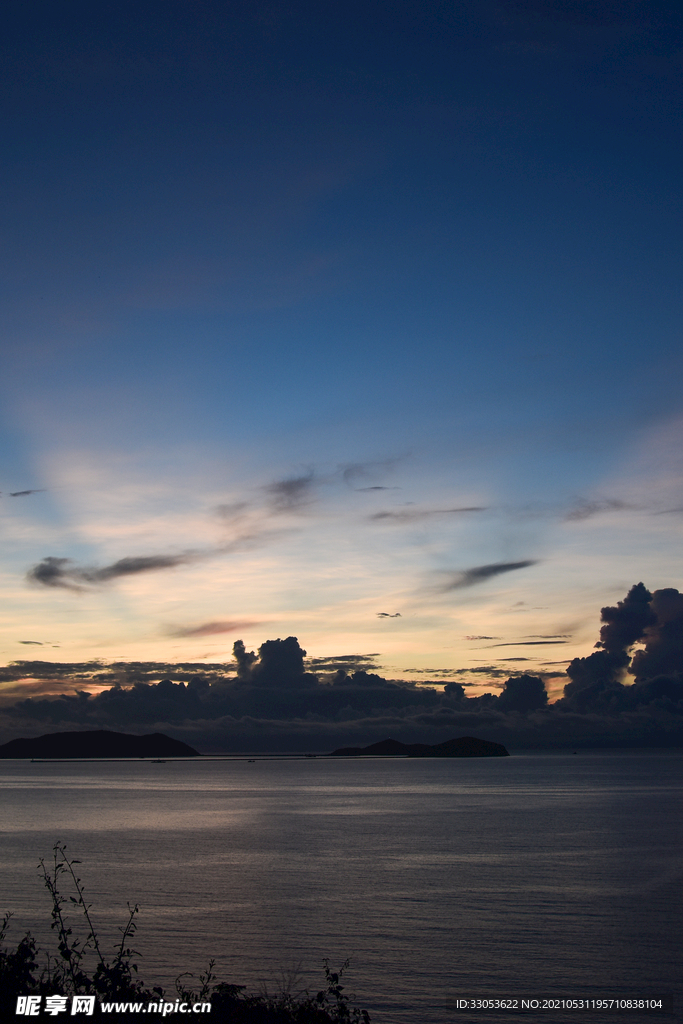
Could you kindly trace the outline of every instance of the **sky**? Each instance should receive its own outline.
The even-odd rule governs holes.
[[[541,673],[552,701],[562,695],[568,661],[592,653],[603,607],[616,605],[641,580],[650,591],[680,587],[683,449],[680,128],[683,15],[674,0],[548,0],[318,4],[302,2],[13,2],[2,13],[2,338],[0,480],[0,662],[224,664],[239,638],[250,651],[268,640],[295,636],[310,659],[353,658],[391,680],[466,680],[479,695],[507,671]],[[0,697],[46,690],[29,669],[0,684]]]

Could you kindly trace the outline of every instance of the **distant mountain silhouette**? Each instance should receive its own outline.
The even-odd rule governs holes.
[[[165,758],[199,756],[198,752],[188,745],[159,733],[143,736],[138,736],[102,730],[53,733],[30,739],[18,738],[0,746],[0,758],[37,758],[60,759],[83,758]]]
[[[352,747],[336,749],[331,756],[397,756],[420,757],[466,757],[509,756],[507,749],[501,744],[472,737],[455,738],[436,745],[420,744],[407,744],[391,739],[381,741],[364,748]]]

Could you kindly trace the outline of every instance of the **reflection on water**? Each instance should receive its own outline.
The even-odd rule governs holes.
[[[49,942],[49,903],[35,866],[58,838],[83,862],[80,869],[96,921],[113,946],[128,900],[142,905],[136,945],[143,955],[140,973],[147,984],[170,984],[180,971],[199,971],[215,956],[220,978],[253,986],[300,962],[308,986],[318,988],[321,958],[353,959],[349,984],[379,1024],[443,1024],[457,1018],[449,1008],[459,994],[562,993],[580,996],[680,990],[677,961],[682,936],[680,920],[683,754],[634,751],[520,755],[505,759],[224,761],[37,764],[0,761],[3,813],[2,832],[3,896],[0,911],[14,910],[14,937],[28,926]]]

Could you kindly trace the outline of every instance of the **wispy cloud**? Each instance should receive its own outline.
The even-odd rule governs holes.
[[[195,561],[206,556],[191,552],[176,555],[161,555],[125,557],[107,566],[99,567],[80,567],[68,558],[48,556],[28,571],[27,578],[31,582],[50,587],[81,591],[86,587],[109,582],[116,578],[172,568]]]
[[[461,571],[447,574],[451,578],[438,589],[443,593],[476,585],[498,575],[530,567],[536,564],[538,560],[523,560],[516,562],[500,562],[477,566]]]
[[[184,638],[201,637],[232,632],[251,628],[257,625],[257,622],[245,621],[214,621],[191,627],[181,627],[183,626],[169,627],[165,634],[177,638]]]
[[[457,514],[486,511],[486,507],[478,506],[468,506],[447,509],[425,510],[409,509],[397,511],[381,511],[373,514],[368,517],[370,521],[379,522],[392,522],[396,523],[411,522],[426,518]]]
[[[390,458],[383,460],[351,463],[340,466],[343,481],[349,486],[359,491],[398,489],[370,483],[372,481],[381,480],[389,474],[400,460],[396,458]],[[357,485],[363,483],[362,487]]]
[[[281,536],[284,531],[268,528],[263,514],[251,516],[248,504],[241,502],[230,505],[221,505],[215,510],[230,528],[233,535],[231,539],[202,549],[189,549],[178,553],[126,556],[104,566],[89,565],[79,565],[67,557],[47,556],[28,570],[26,576],[29,582],[47,587],[81,592],[113,581],[119,578],[150,573],[215,559],[228,554],[250,550]]]
[[[569,643],[567,640],[538,640],[536,641],[523,641],[499,643],[490,645],[483,649],[487,649],[508,646],[543,646]]]
[[[575,504],[575,506],[566,513],[563,518],[566,522],[580,521],[588,519],[605,512],[626,510],[635,508],[635,506],[619,499],[606,498],[591,501],[582,499]]]
[[[303,475],[274,482],[266,487],[272,512],[289,512],[310,504],[313,499],[313,492],[315,476],[311,469],[309,472]]]
[[[373,652],[366,654],[358,654],[334,656],[329,658],[319,657],[305,658],[306,669],[315,672],[329,672],[336,671],[341,668],[345,671],[363,669],[378,670],[378,666],[375,659],[379,657],[379,652]]]

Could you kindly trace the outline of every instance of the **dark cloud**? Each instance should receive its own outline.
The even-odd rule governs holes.
[[[544,683],[561,675],[557,671],[533,675],[496,664],[457,669],[415,669],[427,683],[385,678],[368,663],[376,654],[307,659],[296,637],[266,641],[253,653],[239,639],[234,646],[234,662],[213,664],[16,662],[0,670],[5,705],[0,718],[0,740],[74,728],[111,728],[123,731],[164,731],[206,752],[260,750],[330,750],[342,745],[363,746],[390,735],[411,742],[439,742],[455,735],[475,735],[518,748],[633,746],[683,746],[683,595],[671,588],[650,593],[639,583],[621,602],[602,610],[601,647],[586,657],[571,660],[563,698],[549,705]],[[470,696],[474,679],[488,684],[491,692]],[[634,642],[643,645],[630,661]],[[19,699],[19,688],[25,688],[26,699]]]
[[[473,674],[488,675],[493,678],[505,675],[509,675],[510,669],[502,669],[494,665],[485,665],[453,670],[452,675],[466,675]]]
[[[489,645],[484,649],[489,649],[507,646],[545,646],[563,644],[569,643],[567,640],[540,640],[536,641],[529,641],[507,642],[500,643]]]
[[[435,679],[442,678],[448,678],[456,674],[459,670],[448,668],[444,669],[422,668],[407,668],[403,670],[406,674],[413,675],[422,675],[429,676]]]
[[[355,485],[364,481],[381,479],[391,472],[400,460],[395,458],[391,458],[382,461],[344,464],[340,468],[343,481],[348,485],[360,491],[399,489],[381,486],[376,484],[357,488]]]
[[[366,690],[384,690],[388,689],[393,690],[397,689],[397,685],[393,682],[384,678],[376,673],[371,673],[361,669],[349,674],[345,670],[340,670],[336,673],[331,681],[333,687],[342,687],[348,690],[354,690],[360,688]],[[403,687],[404,691],[412,685],[410,683]]]
[[[171,568],[196,560],[197,555],[190,552],[176,555],[160,555],[129,557],[124,557],[106,567],[78,570],[80,578],[88,582],[101,583],[120,577]]]
[[[42,642],[32,641],[19,641],[17,642],[23,645],[35,645],[42,646],[43,644]]]
[[[632,509],[636,507],[618,499],[603,499],[593,501],[581,500],[568,512],[564,516],[564,521],[582,521],[604,512]]]
[[[540,677],[523,674],[516,677],[512,677],[507,680],[503,690],[498,699],[497,709],[505,711],[514,711],[525,713],[543,708],[547,705],[547,694],[543,681]]]
[[[166,634],[180,639],[181,638],[202,637],[212,635],[238,631],[239,630],[251,628],[258,624],[254,622],[236,621],[214,621],[191,627],[170,627]]]
[[[71,563],[71,559],[48,556],[27,572],[27,579],[32,582],[52,587],[60,587],[73,590],[82,590],[83,588],[72,581],[66,567]]]
[[[238,665],[238,676],[240,680],[261,687],[278,687],[307,688],[317,683],[317,677],[305,671],[304,660],[307,652],[301,648],[296,637],[290,636],[285,639],[267,640],[258,649],[258,655],[246,651],[242,641],[236,641],[233,647],[233,653]]]
[[[625,599],[613,607],[605,607],[601,609],[601,621],[606,624],[601,627],[599,646],[610,652],[616,653],[626,650],[643,637],[645,630],[658,622],[657,613],[651,603],[653,597],[641,582],[631,588]]]
[[[314,476],[313,470],[303,475],[282,480],[268,485],[266,489],[272,510],[276,512],[289,512],[309,505],[313,498]]]
[[[375,659],[380,655],[376,652],[364,655],[359,654],[335,656],[330,658],[306,658],[305,663],[307,668],[315,672],[335,672],[342,667],[346,672],[350,669],[378,669]]]
[[[643,636],[645,648],[636,652],[630,669],[639,681],[663,674],[683,673],[683,596],[676,589],[668,588],[653,592],[650,607],[656,619],[645,627]]]
[[[571,681],[564,689],[564,701],[573,709],[601,711],[608,709],[628,711],[639,705],[654,702],[658,699],[679,702],[683,699],[683,595],[671,588],[650,593],[642,582],[632,587],[624,600],[601,610],[602,625],[596,652],[585,658],[574,658],[566,669]],[[624,686],[628,669],[637,679],[635,685]],[[644,649],[637,651],[631,660],[630,651],[637,642],[644,642]]]
[[[383,511],[373,514],[368,517],[370,521],[381,522],[388,522],[401,523],[412,522],[431,517],[464,513],[485,511],[486,507],[474,506],[445,509],[429,510],[415,510]]]
[[[81,592],[89,588],[104,584],[121,577],[159,571],[218,557],[238,551],[247,550],[281,534],[277,531],[272,531],[256,528],[241,533],[233,540],[210,549],[181,552],[177,554],[124,557],[109,565],[101,567],[76,565],[71,558],[48,556],[29,570],[26,575],[29,582],[49,587],[66,589]]]
[[[26,496],[37,493],[42,493],[47,489],[33,489],[29,490],[24,490],[16,492],[9,492],[10,497],[20,497]]]
[[[377,613],[377,617],[384,618],[392,618],[401,617],[401,613],[389,613],[383,612],[381,613]]]
[[[194,561],[203,556],[190,552],[176,555],[162,555],[125,557],[105,567],[81,567],[74,565],[72,559],[48,556],[27,572],[28,581],[46,586],[81,591],[85,586],[105,583],[120,577],[172,568]]]
[[[284,639],[268,640],[258,648],[259,660],[255,662],[251,672],[251,681],[263,685],[307,686],[316,681],[316,677],[305,672],[304,661],[306,651],[301,648],[296,637],[291,636]]]
[[[250,681],[252,667],[257,660],[257,655],[253,652],[247,652],[244,644],[242,640],[237,640],[233,646],[233,656],[237,664],[237,676],[239,680]]]
[[[474,641],[500,639],[499,637],[496,637],[484,635],[469,635],[464,637],[465,640]]]
[[[440,590],[445,593],[453,590],[465,588],[476,585],[498,575],[536,565],[538,560],[524,560],[516,562],[502,562],[473,567],[469,569],[449,574],[450,578],[449,582],[443,585]]]

